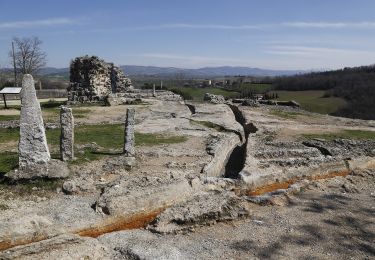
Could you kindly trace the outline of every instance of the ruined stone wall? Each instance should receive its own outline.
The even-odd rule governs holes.
[[[125,76],[121,69],[117,67],[112,63],[108,63],[101,59],[95,56],[85,56],[76,58],[71,62],[70,69],[70,85],[68,89],[68,100],[71,101],[88,102],[104,100],[110,93],[123,93],[132,88],[130,79]]]

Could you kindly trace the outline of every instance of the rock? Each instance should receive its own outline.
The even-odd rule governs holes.
[[[67,107],[62,106],[61,108],[60,115],[61,130],[60,145],[60,149],[61,157],[63,161],[69,161],[74,159],[74,120],[72,112],[72,109]]]
[[[95,239],[91,238],[83,237],[76,235],[65,234],[59,236],[33,243],[19,246],[0,252],[0,259],[33,259],[37,260],[42,259],[113,259],[112,251]]]
[[[208,177],[204,178],[202,183],[203,185],[203,189],[206,191],[233,191],[237,189],[239,184],[237,180],[232,179],[228,178],[221,178],[211,177]]]
[[[109,248],[113,249],[116,252],[115,257],[117,259],[126,259],[159,260],[176,259],[176,260],[183,259],[189,259],[190,258],[184,255],[176,248],[170,245],[169,241],[164,241],[161,237],[150,232],[143,230],[132,230],[130,231],[124,231],[109,233],[98,237],[98,240]]]
[[[30,166],[26,169],[16,169],[9,172],[4,176],[13,181],[17,181],[26,179],[45,178],[64,178],[69,177],[70,171],[66,163],[58,160],[51,159],[48,163]]]
[[[215,104],[220,104],[225,103],[225,99],[224,97],[220,95],[216,95],[208,93],[205,93],[204,97],[204,101],[208,101]]]
[[[259,107],[260,105],[258,101],[251,99],[245,99],[242,103],[243,106],[255,107]]]
[[[128,108],[127,111],[126,115],[125,130],[124,150],[124,155],[130,157],[134,157],[135,153],[134,145],[135,145],[134,127],[135,121],[135,112],[134,108]]]
[[[241,140],[237,134],[231,133],[219,133],[221,134],[211,135],[209,139],[206,150],[208,154],[212,155],[212,160],[203,167],[202,172],[206,176],[216,177],[223,176],[225,172],[225,168],[229,158],[233,150],[238,146],[242,144]]]
[[[249,211],[246,206],[246,202],[232,193],[230,192],[205,192],[194,196],[188,201],[177,204],[172,207],[167,209],[157,217],[154,223],[147,228],[153,231],[160,233],[175,233],[190,230],[192,227],[212,224],[218,221],[227,221],[249,216]]]
[[[233,132],[237,133],[240,137],[242,142],[245,142],[245,138],[244,129],[242,125],[236,121],[235,115],[232,110],[228,105],[224,104],[209,104],[194,104],[195,109],[195,113],[191,117],[191,121],[197,121],[197,123],[202,122],[208,122],[213,123],[213,126],[216,125],[219,127],[218,131],[223,132]]]
[[[40,104],[37,100],[33,77],[29,74],[25,74],[22,81],[21,102],[20,125],[19,157],[19,167],[21,171],[39,165],[46,165],[49,161],[51,159],[47,143],[43,121]],[[26,174],[24,177],[27,178]]]
[[[77,192],[78,190],[78,189],[74,181],[68,181],[64,182],[62,187],[63,191],[67,194],[73,194]]]
[[[108,185],[104,189],[96,204],[97,210],[104,212],[111,215],[131,216],[135,214],[141,214],[153,213],[161,210],[178,202],[183,201],[193,194],[193,189],[186,178],[182,177],[170,176],[163,176],[161,177],[144,174],[138,174],[124,177]]]

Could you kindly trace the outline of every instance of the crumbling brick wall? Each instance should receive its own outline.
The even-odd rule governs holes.
[[[124,93],[132,88],[130,79],[125,76],[121,69],[117,67],[112,63],[108,63],[101,59],[95,56],[85,56],[73,59],[70,65],[70,85],[68,89],[68,97],[69,101],[90,102],[104,100],[110,93]]]

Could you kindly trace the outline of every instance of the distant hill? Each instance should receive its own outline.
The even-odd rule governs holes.
[[[240,75],[245,76],[281,76],[294,75],[304,73],[307,71],[297,70],[273,70],[256,68],[246,67],[227,66],[215,67],[207,67],[195,69],[189,69],[170,67],[143,66],[129,65],[122,65],[120,67],[126,75],[133,76],[151,76],[170,77],[174,77],[178,74],[185,77],[209,77],[232,76],[236,76]],[[69,76],[69,68],[62,68],[46,67],[40,70],[39,74],[43,76],[61,76],[65,77]],[[8,72],[12,72],[12,69],[8,68],[3,68],[2,71]]]
[[[286,77],[277,77],[273,79],[273,86],[279,90],[291,90],[295,91],[310,90],[325,90],[325,97],[331,96],[344,98],[349,104],[335,113],[335,115],[356,118],[375,120],[375,65],[371,65],[369,66],[364,66],[351,68],[347,68],[331,71],[311,73]]]
[[[230,66],[214,67],[207,67],[195,69],[187,69],[171,67],[140,66],[128,65],[120,66],[126,74],[131,76],[134,75],[161,76],[167,77],[168,76],[175,76],[177,73],[186,77],[206,77],[229,76],[234,76],[238,75],[249,76],[275,76],[290,75],[294,75],[307,72],[306,71],[296,70],[272,70],[256,68],[246,67],[234,67]]]

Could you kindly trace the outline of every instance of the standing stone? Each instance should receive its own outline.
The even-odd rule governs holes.
[[[135,112],[134,108],[128,108],[127,111],[125,126],[125,132],[124,151],[125,155],[129,157],[134,157],[135,153],[134,145],[135,145],[134,129],[135,119]]]
[[[74,118],[72,113],[72,109],[64,106],[62,106],[60,112],[61,133],[60,140],[60,147],[61,159],[64,161],[68,161],[73,160],[74,156]]]
[[[25,169],[39,165],[47,164],[51,159],[47,143],[44,125],[43,122],[41,108],[36,95],[33,77],[26,73],[23,77],[21,95],[20,131],[19,152],[19,169]]]
[[[156,96],[155,84],[153,84],[153,97],[157,97]]]

